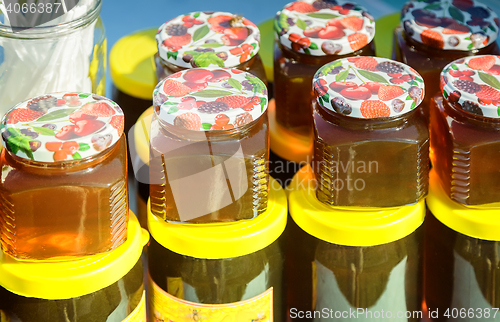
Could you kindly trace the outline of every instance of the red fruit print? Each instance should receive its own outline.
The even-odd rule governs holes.
[[[197,106],[196,99],[193,97],[183,97],[181,100],[181,104],[180,102],[177,106],[178,109],[189,110],[194,108]]]
[[[404,80],[400,78],[391,78],[390,81],[391,83],[396,84],[400,84],[404,83]]]
[[[183,72],[177,72],[169,76],[169,78],[177,78],[181,77],[182,73]]]
[[[187,82],[198,83],[205,83],[211,79],[212,79],[214,75],[211,71],[205,69],[197,68],[195,69],[191,69],[186,72],[183,77]]]
[[[306,2],[300,1],[294,1],[287,9],[291,11],[294,11],[302,13],[309,13],[317,11],[317,9],[315,8],[310,4]]]
[[[384,103],[380,101],[374,100],[367,100],[361,103],[360,111],[364,118],[390,117],[390,108]]]
[[[172,79],[168,79],[164,81],[163,89],[166,95],[177,97],[181,97],[186,95],[192,91],[191,88],[178,81]]]
[[[235,74],[239,74],[243,72],[242,70],[231,68],[231,72]]]
[[[62,142],[47,142],[46,144],[45,142],[45,147],[48,151],[53,152],[60,150],[62,147]]]
[[[321,30],[323,30],[323,28],[319,26],[315,26],[317,27],[309,28],[304,30],[303,33],[305,37],[314,38],[319,38],[319,36],[318,35]]]
[[[497,18],[494,18],[494,21],[497,26],[500,27],[500,20],[497,16]]]
[[[231,26],[230,22],[233,18],[233,16],[223,15],[219,15],[217,16],[213,16],[209,18],[208,18],[207,22],[211,25],[210,29],[218,33],[223,33],[225,29],[230,28]]]
[[[79,144],[75,141],[66,141],[68,142],[63,142],[62,145],[61,149],[65,151],[67,154],[72,155],[78,151],[79,149]]]
[[[293,50],[298,52],[299,51],[302,49],[302,46],[297,43],[292,43],[291,46]]]
[[[229,51],[231,54],[236,56],[239,55],[243,54],[243,52],[244,52],[242,47],[235,47],[229,50]]]
[[[243,44],[241,47],[245,53],[250,53],[253,49],[254,47],[252,45],[248,44]]]
[[[256,105],[259,104],[260,104],[261,100],[259,97],[256,96],[251,99],[252,104]]]
[[[322,39],[330,39],[335,40],[340,39],[345,36],[345,32],[340,28],[333,26],[327,26],[327,27],[318,32],[318,37]]]
[[[250,100],[248,97],[237,95],[229,95],[231,96],[226,96],[217,98],[216,101],[225,103],[231,108],[229,109],[241,108],[245,107],[248,103],[249,105]]]
[[[316,96],[324,96],[328,91],[327,83],[326,80],[322,79],[317,79],[314,83],[314,89]]]
[[[233,39],[226,35],[225,35],[221,37],[222,43],[227,46],[237,46],[241,45],[244,41],[244,40],[237,39]]]
[[[348,88],[357,88],[358,86],[357,84],[353,82],[349,82],[335,81],[330,84],[329,87],[336,92],[341,92],[343,89]]]
[[[185,82],[184,85],[189,87],[191,88],[191,92],[196,92],[200,91],[204,89],[208,86],[208,83],[199,83]]]
[[[191,42],[191,34],[187,33],[185,35],[179,36],[172,36],[168,38],[163,41],[163,46],[167,47],[172,51],[174,52],[178,50]]]
[[[257,27],[254,23],[249,20],[245,18],[243,18],[243,24],[249,26]]]
[[[231,76],[227,71],[221,70],[215,70],[213,71],[212,72],[213,76],[211,79],[207,80],[212,83],[224,81],[229,79]]]
[[[362,58],[363,57],[351,57],[346,59],[348,60],[348,61],[352,63],[353,63]]]
[[[66,125],[61,128],[61,130],[54,136],[58,139],[63,140],[70,140],[75,138],[79,136],[75,133],[76,126],[74,125]]]
[[[76,122],[83,120],[92,120],[97,118],[97,116],[91,115],[86,114],[80,110],[80,111],[73,112],[69,117],[69,121],[74,124],[76,124]]]
[[[483,57],[479,57],[470,59],[468,63],[469,67],[473,69],[478,70],[486,71],[492,68],[495,64],[495,57],[493,56],[481,56]]]
[[[378,94],[379,89],[382,85],[381,83],[373,82],[368,82],[362,85],[361,86],[366,88],[370,90],[372,94]]]
[[[124,128],[124,116],[122,115],[116,115],[112,117],[110,121],[111,126],[116,129],[119,135],[121,135],[122,132],[123,134]]]
[[[237,40],[244,40],[248,37],[249,31],[247,27],[232,27],[224,30],[224,34],[228,36],[229,38]]]
[[[14,124],[20,122],[30,122],[35,120],[44,115],[45,113],[40,111],[36,111],[29,109],[22,108],[18,108],[9,113],[7,117],[6,123],[9,124]]]
[[[421,36],[422,43],[429,46],[436,48],[442,49],[444,46],[444,41],[440,33],[430,29],[425,29],[427,30],[422,31]]]
[[[76,126],[73,132],[79,136],[85,136],[93,133],[99,130],[104,126],[105,126],[105,123],[99,120],[84,120],[76,122]]]
[[[490,86],[486,85],[479,85],[481,86],[481,90],[480,91],[476,93],[476,95],[479,99],[486,100],[500,100],[500,91],[497,90]]]
[[[291,33],[288,38],[290,38],[288,39],[292,42],[296,42],[301,38],[302,38],[299,34],[293,33]]]
[[[493,101],[492,100],[484,99],[478,99],[478,102],[483,105],[488,105],[492,104]]]
[[[473,6],[474,6],[474,2],[471,0],[453,0],[452,5],[463,11],[465,11],[469,8]]]
[[[67,159],[68,155],[68,153],[67,152],[63,150],[58,150],[60,151],[56,151],[53,156],[54,161],[63,161]]]
[[[458,78],[460,79],[458,80],[464,80],[471,81],[472,83],[473,79],[473,78],[469,76],[462,76]]]
[[[348,40],[350,44],[351,49],[356,51],[357,50],[362,48],[368,44],[368,36],[364,34],[360,33],[355,33],[348,36]]]
[[[230,124],[228,124],[222,127],[223,130],[227,130],[234,129],[234,125]]]
[[[80,110],[83,113],[91,116],[102,117],[108,117],[115,113],[114,112],[113,110],[107,103],[103,102],[92,102],[90,103],[84,104]]]
[[[221,127],[227,125],[229,122],[229,117],[227,115],[223,114],[220,114],[215,117],[215,121],[216,125],[221,126]]]
[[[401,73],[396,73],[394,74],[388,73],[388,76],[395,78],[399,78],[403,76]]]
[[[66,104],[66,100],[64,99],[58,99],[57,102],[57,106],[61,106],[65,104]]]
[[[243,63],[247,61],[248,59],[248,54],[245,53],[241,55],[240,58],[240,63]]]
[[[344,28],[344,26],[341,18],[333,18],[335,19],[331,19],[327,22],[327,26],[333,26],[342,29]]]
[[[468,33],[470,32],[470,28],[455,21],[454,22],[443,29],[442,33],[445,34],[463,34]]]
[[[366,70],[370,71],[374,71],[377,69],[375,68],[378,63],[376,59],[372,57],[361,57],[361,58],[355,61],[355,63],[354,63],[357,68]]]
[[[493,66],[488,70],[486,72],[492,75],[500,75],[500,65],[495,65]]]
[[[415,17],[415,23],[418,25],[423,26],[429,28],[434,28],[440,26],[442,22],[440,18],[423,15],[421,16]]]
[[[372,93],[371,92],[368,88],[363,87],[359,87],[357,88],[346,88],[341,91],[340,94],[341,95],[346,98],[352,100],[365,100],[371,97]]]
[[[379,99],[383,101],[388,101],[393,99],[405,93],[405,92],[401,87],[392,85],[384,85],[379,88],[378,95]]]
[[[190,130],[200,130],[201,128],[201,120],[200,116],[194,113],[189,112],[176,116],[174,120],[174,124],[175,126]]]
[[[204,101],[197,101],[196,104],[195,108],[198,108],[202,105],[207,103]]]
[[[306,38],[301,38],[296,42],[300,45],[307,48],[308,47],[312,44],[311,43],[310,39]]]
[[[461,72],[463,75],[464,76],[471,76],[475,75],[476,72],[471,70],[465,70]]]
[[[343,15],[347,15],[351,12],[350,11],[349,9],[340,9],[339,12],[339,14]]]
[[[403,75],[399,77],[399,78],[405,82],[410,82],[414,80],[416,78],[412,75],[406,74],[407,75]]]
[[[463,72],[456,70],[451,70],[448,72],[451,76],[455,77],[459,77],[464,76]]]
[[[252,111],[254,109],[254,105],[251,103],[248,104],[243,107],[243,110],[248,111]]]
[[[213,124],[210,129],[213,130],[222,130],[223,128],[223,127],[217,124]]]
[[[353,31],[361,31],[363,27],[363,19],[359,17],[354,16],[350,16],[342,19],[341,22],[344,27]]]

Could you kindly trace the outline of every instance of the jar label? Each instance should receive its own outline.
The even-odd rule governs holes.
[[[146,309],[145,290],[139,303],[136,308],[132,311],[130,315],[121,322],[147,322]]]
[[[203,320],[209,320],[212,322],[227,322],[252,321],[273,322],[273,289],[272,287],[263,293],[250,299],[233,303],[223,304],[203,304],[187,301],[176,297],[166,292],[162,289],[150,278],[151,295],[150,308],[155,321],[166,321],[187,322]],[[176,295],[183,294],[177,291]]]

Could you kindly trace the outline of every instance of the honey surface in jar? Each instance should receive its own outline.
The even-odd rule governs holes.
[[[267,209],[269,147],[268,143],[267,90],[263,82],[251,74],[233,69],[207,68],[197,68],[176,73],[159,83],[154,93],[155,114],[151,125],[150,188],[152,213],[168,221],[199,223],[230,221],[253,218]],[[195,91],[189,88],[186,83],[197,81],[199,86]]]
[[[426,196],[428,177],[428,153],[429,137],[426,122],[418,111],[424,95],[424,84],[420,75],[409,66],[386,59],[371,57],[357,57],[338,60],[322,67],[315,75],[314,84],[317,100],[314,105],[314,151],[313,166],[317,181],[316,195],[320,201],[335,206],[382,207],[402,206],[415,203]],[[399,85],[394,84],[395,80],[404,82]]]
[[[421,74],[425,81],[427,90],[424,102],[428,104],[439,86],[439,74],[446,65],[457,59],[473,55],[498,54],[500,53],[496,40],[500,24],[497,14],[485,5],[475,0],[466,1],[456,0],[452,1],[441,0],[430,3],[419,1],[410,1],[403,7],[401,15],[401,25],[395,29],[395,40],[394,53],[395,59],[413,67]],[[428,118],[429,112],[426,107],[423,111]]]
[[[466,205],[479,205],[496,203],[500,202],[500,173],[497,168],[500,161],[500,116],[498,108],[500,104],[500,78],[496,70],[500,71],[500,56],[485,55],[457,60],[446,66],[441,75],[441,82],[442,94],[434,96],[431,106],[431,161],[443,185],[446,192],[451,199]]]
[[[266,82],[265,70],[261,59],[258,54],[260,47],[260,32],[257,26],[249,20],[241,16],[225,12],[205,12],[201,11],[180,15],[164,23],[158,30],[156,37],[158,48],[158,53],[155,57],[158,81],[179,71],[191,68],[214,66],[234,68],[251,73]],[[193,83],[187,86],[195,86]]]
[[[278,39],[275,51],[274,68],[274,94],[276,101],[276,120],[278,124],[298,135],[308,137],[312,135],[313,122],[312,117],[312,102],[314,98],[314,93],[311,85],[314,74],[321,66],[336,59],[353,56],[373,56],[375,53],[372,40],[375,34],[375,23],[373,17],[363,8],[353,2],[339,1],[332,2],[324,0],[308,0],[289,3],[275,16],[275,29]]]
[[[19,104],[8,112],[2,121],[2,138],[5,147],[0,156],[2,171],[0,190],[0,240],[3,251],[19,259],[33,260],[90,255],[114,249],[126,240],[128,213],[128,202],[126,144],[123,134],[123,113],[117,104],[101,96],[83,93],[56,93],[35,98]]]

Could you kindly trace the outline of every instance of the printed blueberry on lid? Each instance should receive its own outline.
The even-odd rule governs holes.
[[[325,109],[348,116],[358,118],[370,118],[393,117],[405,114],[413,110],[422,102],[424,95],[424,83],[422,77],[410,66],[384,58],[372,57],[354,57],[336,60],[321,67],[315,75],[313,81],[313,85],[317,98],[318,103]]]
[[[23,158],[41,162],[51,162],[68,161],[88,158],[98,154],[115,144],[122,135],[124,127],[124,116],[120,107],[114,102],[104,97],[95,94],[85,93],[64,92],[49,94],[30,99],[18,104],[4,115],[1,125],[2,140],[5,147],[12,153]]]
[[[417,42],[436,48],[446,50],[453,50],[468,51],[483,48],[496,41],[500,25],[500,21],[496,13],[485,5],[475,0],[437,0],[432,1],[418,0],[408,2],[403,8],[401,15],[401,23],[405,30],[405,33]]]
[[[168,124],[194,131],[219,130],[230,130],[255,121],[266,111],[268,102],[267,89],[264,83],[258,78],[249,73],[234,69],[210,67],[188,69],[174,74],[161,81],[157,86],[153,94],[153,103],[156,113],[160,120]]]
[[[299,53],[316,56],[333,55],[345,55],[361,49],[373,40],[375,33],[375,22],[372,16],[362,7],[352,2],[337,0],[305,0],[288,3],[275,17],[275,30],[282,46]]]
[[[443,70],[441,74],[441,87],[444,98],[453,106],[471,114],[492,118],[500,118],[500,56],[486,55],[484,56],[473,56],[457,60],[447,65]]]
[[[159,28],[156,37],[159,55],[164,61],[186,68],[215,66],[224,67],[235,67],[249,60],[258,53],[260,46],[260,32],[257,26],[247,19],[238,15],[225,12],[194,12],[185,15],[181,15],[166,22]]]

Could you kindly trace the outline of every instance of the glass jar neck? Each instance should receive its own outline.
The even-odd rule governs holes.
[[[493,118],[467,113],[457,106],[451,104],[445,99],[441,96],[442,101],[444,109],[447,114],[454,119],[459,122],[468,123],[472,123],[480,127],[485,127],[492,128],[500,130],[500,118]]]

